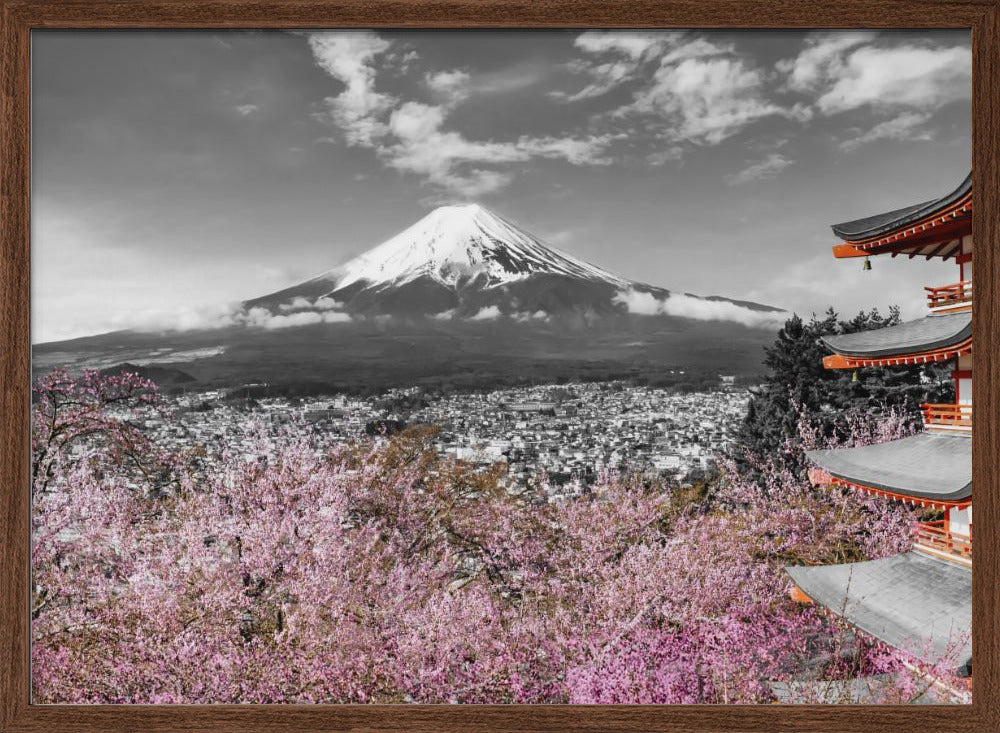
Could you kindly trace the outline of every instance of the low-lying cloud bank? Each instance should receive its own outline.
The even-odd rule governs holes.
[[[238,326],[271,330],[326,323],[346,323],[358,320],[372,320],[361,316],[354,316],[342,310],[343,304],[325,296],[313,301],[298,297],[279,306],[277,314],[261,306],[248,309],[237,303],[182,309],[174,311],[149,311],[130,314],[114,321],[114,328],[148,332],[169,332],[218,329]],[[641,315],[667,315],[706,321],[727,321],[758,328],[779,328],[790,314],[785,311],[758,311],[727,301],[708,300],[674,292],[664,299],[647,292],[630,289],[619,291],[613,301],[626,307],[629,313]],[[504,314],[496,304],[481,308],[473,315],[459,316],[454,309],[435,314],[431,318],[442,321],[461,320],[481,322],[507,318],[520,322],[546,320],[550,316],[543,311]],[[379,316],[373,320],[386,320],[391,316]]]
[[[443,321],[456,320],[481,321],[490,321],[502,318],[509,318],[515,321],[524,322],[535,320],[548,320],[549,314],[541,309],[534,312],[516,312],[505,315],[496,304],[479,309],[475,314],[468,316],[458,316],[455,308],[432,315],[433,320]]]
[[[272,330],[325,323],[346,323],[358,320],[381,322],[393,318],[389,316],[354,316],[343,311],[343,304],[326,296],[313,301],[301,297],[296,297],[290,301],[279,305],[276,313],[261,307],[247,309],[238,303],[182,309],[174,311],[150,311],[132,314],[115,322],[114,328],[150,332],[169,332],[218,329],[239,326]],[[431,318],[442,321],[456,320],[479,321],[491,321],[506,317],[522,322],[549,318],[544,311],[514,313],[506,316],[496,304],[482,308],[472,315],[460,316],[454,309],[435,314]]]
[[[758,311],[726,301],[707,300],[684,294],[673,293],[663,300],[650,293],[630,289],[621,291],[616,296],[614,301],[625,306],[630,313],[642,315],[668,315],[707,321],[727,321],[739,323],[748,327],[771,328],[778,328],[786,321],[790,314],[785,311]]]
[[[114,323],[116,328],[147,332],[208,330],[238,326],[271,330],[322,323],[343,323],[351,321],[353,317],[339,309],[343,304],[326,297],[312,301],[302,298],[296,298],[278,308],[278,313],[259,307],[246,309],[239,303],[232,303],[167,311],[149,311],[130,314]]]

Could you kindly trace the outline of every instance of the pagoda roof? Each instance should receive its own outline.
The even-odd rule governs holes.
[[[863,358],[880,358],[936,351],[959,345],[972,338],[972,318],[971,310],[948,313],[932,314],[919,319],[891,326],[836,336],[825,337],[821,340],[832,351],[843,356]]]
[[[948,656],[955,659],[957,669],[971,664],[972,572],[969,568],[914,552],[909,552],[886,558],[864,562],[819,566],[796,566],[784,568],[798,588],[813,601],[827,608],[857,628],[928,663],[936,663]],[[954,646],[961,640],[961,648]]]
[[[886,252],[907,253],[911,256],[924,255],[929,259],[936,256],[945,258],[956,255],[961,249],[959,238],[971,231],[972,191],[972,172],[966,178],[956,189],[939,198],[854,220],[832,225],[833,232],[848,244],[834,246],[834,254],[839,257],[855,257]]]
[[[832,229],[837,236],[846,241],[856,241],[885,234],[904,227],[938,211],[943,210],[958,202],[972,191],[972,176],[971,172],[954,191],[935,199],[855,220],[832,225]]]
[[[921,432],[904,438],[883,443],[849,448],[807,451],[807,458],[836,480],[863,489],[871,489],[900,498],[926,499],[931,503],[957,504],[968,503],[972,494],[972,477],[971,438],[969,434]]]

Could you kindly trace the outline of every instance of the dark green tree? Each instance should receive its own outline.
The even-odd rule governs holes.
[[[761,385],[753,389],[746,416],[737,438],[733,457],[745,469],[749,464],[745,456],[762,461],[780,460],[797,472],[804,469],[803,456],[799,445],[798,426],[801,416],[820,428],[824,437],[845,438],[848,418],[858,414],[877,416],[892,411],[911,421],[920,420],[919,405],[924,402],[944,402],[954,399],[953,386],[949,376],[950,365],[946,363],[904,367],[872,367],[853,370],[827,370],[821,360],[830,353],[820,340],[824,337],[896,325],[900,322],[898,307],[891,307],[887,316],[875,309],[860,313],[849,320],[841,320],[832,308],[806,322],[796,315],[791,317],[779,331],[774,345],[765,349],[764,363],[769,372]]]

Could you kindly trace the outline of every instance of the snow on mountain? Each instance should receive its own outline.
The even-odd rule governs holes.
[[[538,239],[477,204],[440,206],[394,237],[345,264],[314,278],[311,282],[330,282],[337,291],[360,282],[369,286],[402,285],[424,277],[450,288],[478,280],[480,287],[496,287],[542,273],[562,275],[607,283],[626,288],[632,283],[609,272],[541,243]]]
[[[507,317],[521,320],[542,315],[581,317],[635,315],[674,315],[702,320],[734,320],[756,325],[762,321],[761,311],[776,311],[768,306],[677,293],[626,279],[547,245],[505,219],[476,204],[440,206],[397,235],[340,266],[304,282],[242,304],[250,312],[264,312],[282,319],[281,325],[355,316],[445,317],[479,320]]]

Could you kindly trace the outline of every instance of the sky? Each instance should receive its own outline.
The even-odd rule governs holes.
[[[873,32],[845,31],[354,31],[316,32],[43,30],[32,33],[32,341],[38,343],[125,328],[199,328],[237,302],[274,291],[330,269],[387,239],[441,204],[476,201],[566,252],[632,279],[677,291],[758,301],[809,316],[832,305],[846,317],[862,309],[898,304],[907,318],[924,313],[923,287],[957,281],[957,267],[934,261],[875,258],[870,272],[857,260],[834,260],[830,225],[935,198],[957,187],[971,166],[971,49],[967,31]]]

